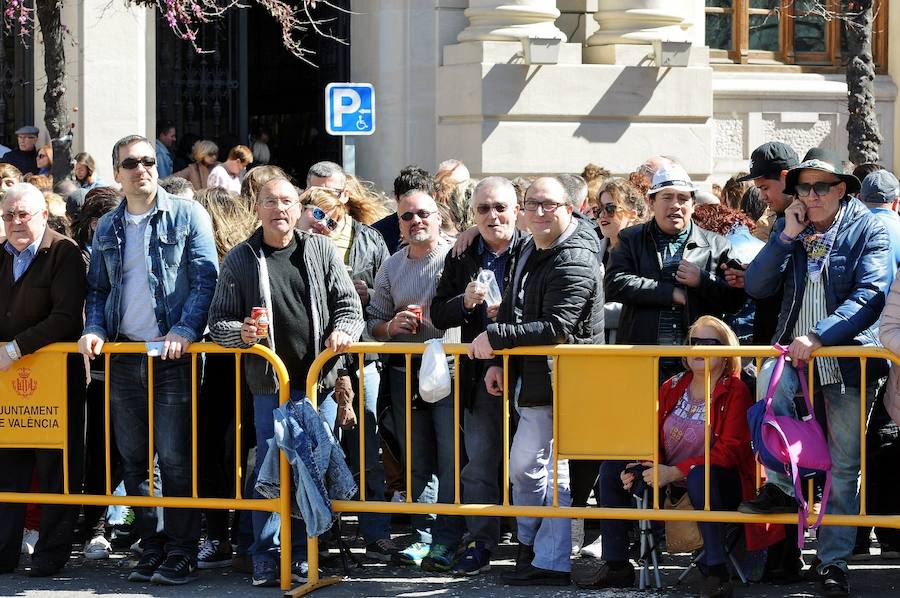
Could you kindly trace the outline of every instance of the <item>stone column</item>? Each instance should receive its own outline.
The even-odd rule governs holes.
[[[556,38],[566,42],[566,35],[556,27],[555,22],[560,15],[555,0],[469,0],[469,8],[464,11],[470,25],[458,35],[458,42],[483,41],[518,41],[523,37],[538,38]]]
[[[654,40],[677,41],[687,41],[687,35],[683,27],[687,12],[685,2],[691,0],[599,0],[599,10],[594,16],[599,28],[587,41],[587,46],[600,46],[616,44],[651,44]]]

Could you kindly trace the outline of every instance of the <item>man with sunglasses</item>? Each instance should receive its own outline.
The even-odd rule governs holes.
[[[54,342],[71,342],[78,338],[81,329],[86,281],[84,264],[79,248],[69,239],[47,228],[48,213],[43,194],[29,183],[18,183],[7,189],[0,205],[0,212],[8,237],[0,249],[0,313],[6,314],[0,321],[0,373],[17,369],[19,360]],[[0,454],[0,491],[27,492],[35,470],[41,492],[58,493],[63,492],[63,463],[61,451],[41,449],[1,449]],[[54,576],[70,557],[77,507],[44,504],[41,508],[40,534],[31,559],[30,577]],[[80,479],[79,447],[84,445],[78,433],[82,421],[80,414],[84,408],[84,368],[82,356],[75,354],[68,359],[68,423],[71,463],[69,472],[73,493],[77,492],[75,481]],[[0,574],[11,573],[19,563],[26,506],[19,504],[1,504],[0,509]],[[12,393],[5,381],[1,393]]]
[[[813,158],[788,171],[784,191],[797,196],[745,274],[745,290],[756,299],[784,291],[773,343],[788,345],[792,362],[808,362],[813,352],[822,346],[847,345],[877,346],[878,324],[894,268],[888,234],[883,224],[857,199],[849,195],[861,189],[857,178],[842,171],[840,165]],[[859,506],[861,367],[857,358],[819,358],[815,359],[815,387],[821,392],[828,423],[828,440],[832,461],[832,491],[825,507],[827,514],[857,514]],[[856,527],[823,526],[819,532],[815,570],[828,597],[849,595],[848,560],[855,545]],[[797,513],[793,484],[785,472],[767,471],[767,481],[755,499],[741,504],[739,511],[747,513]],[[799,385],[798,376],[808,374],[790,365],[785,367],[773,401],[775,414],[797,416],[794,397]],[[884,360],[869,359],[866,368],[866,406],[870,406],[887,370]],[[766,391],[775,359],[765,363],[757,378],[758,395]]]
[[[519,212],[515,187],[504,177],[488,177],[478,183],[470,200],[478,233],[473,242],[456,257],[447,257],[431,310],[433,322],[440,328],[461,327],[462,342],[471,342],[493,322],[500,305],[489,305],[486,300],[487,288],[476,280],[481,269],[492,272],[501,294],[509,282],[522,246],[530,236],[522,233],[515,225]],[[461,403],[465,407],[463,428],[468,461],[460,474],[464,503],[499,504],[500,487],[497,473],[502,459],[501,432],[501,403],[488,393],[484,383],[484,363],[461,357],[459,370]],[[466,517],[466,525],[472,538],[453,571],[460,575],[476,575],[489,569],[491,554],[496,553],[500,532],[500,520],[495,517]]]
[[[126,200],[99,220],[94,234],[88,278],[85,325],[78,349],[92,360],[99,356],[106,341],[124,341],[148,343],[147,354],[114,354],[111,359],[110,382],[111,419],[123,465],[125,486],[129,495],[145,494],[148,466],[148,408],[147,403],[148,361],[153,360],[155,442],[164,496],[190,496],[192,491],[191,436],[191,360],[186,349],[203,335],[216,282],[218,262],[210,217],[199,203],[175,198],[159,186],[154,145],[143,136],[131,135],[117,141],[112,153],[115,180],[121,185]],[[156,508],[135,508],[144,553],[128,577],[131,581],[181,585],[194,580],[200,528],[200,514],[196,509],[164,509],[164,523],[159,522]]]
[[[600,248],[599,241],[589,221],[573,217],[575,206],[562,181],[555,177],[542,177],[531,183],[524,200],[524,216],[533,237],[524,244],[506,289],[498,316],[470,345],[469,358],[493,359],[494,350],[533,345],[578,344],[603,344],[603,267],[598,258]],[[510,451],[510,476],[514,504],[524,506],[550,505],[553,500],[553,470],[557,470],[559,506],[571,505],[568,460],[554,462],[547,456],[553,454],[552,367],[545,356],[524,356],[510,358],[509,399],[515,401],[519,422]],[[519,517],[517,521],[519,546],[515,571],[500,576],[502,583],[510,585],[568,585],[571,581],[571,521],[567,519]],[[503,394],[503,362],[495,358],[488,367],[484,380],[487,391],[496,398]]]
[[[441,219],[434,199],[424,191],[410,190],[399,198],[397,212],[401,236],[407,245],[384,261],[378,272],[367,309],[368,316],[367,327],[373,338],[380,341],[421,342],[432,339],[453,343],[459,342],[459,328],[441,329],[432,320],[432,303],[450,245],[440,234]],[[412,398],[411,414],[406,409],[406,367],[402,356],[392,356],[388,363],[393,428],[400,446],[400,461],[411,459],[413,497],[419,502],[453,503],[455,494],[454,399],[453,392],[434,403],[426,403],[417,396],[419,359],[413,359],[410,393]],[[426,571],[445,572],[450,570],[463,529],[461,517],[440,515],[430,520],[426,515],[413,515],[411,519],[414,535],[412,544],[396,554],[395,563],[403,565],[420,565]],[[411,418],[412,446],[407,448],[404,433],[407,415]],[[435,498],[432,478],[437,475],[437,494]]]

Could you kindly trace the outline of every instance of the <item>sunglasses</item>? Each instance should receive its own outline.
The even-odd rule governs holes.
[[[47,158],[47,155],[42,153],[39,153],[36,157],[42,159]]]
[[[403,213],[400,217],[403,221],[407,222],[411,221],[414,216],[418,216],[422,220],[426,220],[428,217],[437,212],[420,209],[414,212],[410,211]]]
[[[618,206],[613,203],[608,203],[606,204],[602,204],[599,206],[592,206],[590,210],[592,217],[596,219],[603,213],[611,217],[615,215],[619,210]]]
[[[834,182],[817,182],[813,184],[807,183],[797,183],[795,187],[797,195],[801,197],[808,197],[812,191],[813,192],[820,197],[828,194],[833,187],[840,184],[843,181],[838,181]]]
[[[492,210],[498,213],[503,213],[510,207],[505,204],[499,203],[493,204],[481,204],[476,206],[476,210],[478,214],[485,215],[491,212]]]
[[[724,344],[718,339],[710,338],[705,338],[689,337],[689,346],[720,346]]]
[[[308,205],[306,207],[311,209],[311,214],[315,220],[322,223],[331,231],[335,231],[339,224],[333,219],[327,216],[324,210],[315,206]]]
[[[119,165],[122,168],[126,170],[134,170],[139,164],[148,169],[153,167],[157,164],[157,160],[153,157],[146,156],[139,158],[126,158],[121,161]]]

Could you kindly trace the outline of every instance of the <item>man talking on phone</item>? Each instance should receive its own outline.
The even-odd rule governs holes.
[[[806,160],[786,174],[785,191],[796,196],[774,228],[770,239],[745,272],[745,291],[756,299],[784,292],[773,342],[788,346],[792,364],[785,368],[774,397],[775,414],[797,416],[793,397],[799,385],[798,375],[806,376],[806,368],[796,368],[798,362],[808,362],[814,351],[824,346],[847,345],[874,346],[878,340],[877,323],[884,305],[894,267],[887,230],[862,202],[848,194],[860,191],[860,182],[834,164],[821,159]],[[857,358],[819,358],[815,360],[815,388],[821,392],[828,423],[828,440],[833,466],[833,487],[825,508],[827,514],[857,514],[859,505],[861,364]],[[815,570],[826,596],[845,596],[849,594],[848,560],[855,544],[856,527],[823,526],[819,532]],[[739,511],[747,513],[797,513],[791,476],[767,469],[767,481],[755,499],[741,504]],[[870,406],[887,368],[883,360],[870,359],[866,368],[866,402]],[[776,360],[770,358],[761,369],[757,384],[758,392],[765,393]]]

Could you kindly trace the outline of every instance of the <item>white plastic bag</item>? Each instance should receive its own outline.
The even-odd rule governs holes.
[[[498,305],[502,302],[502,296],[493,271],[486,269],[481,269],[478,274],[476,281],[485,287],[486,291],[485,298],[486,306],[491,307]]]
[[[432,339],[425,342],[427,346],[422,359],[419,374],[419,395],[425,402],[436,403],[451,393],[452,384],[447,360],[441,339]]]

